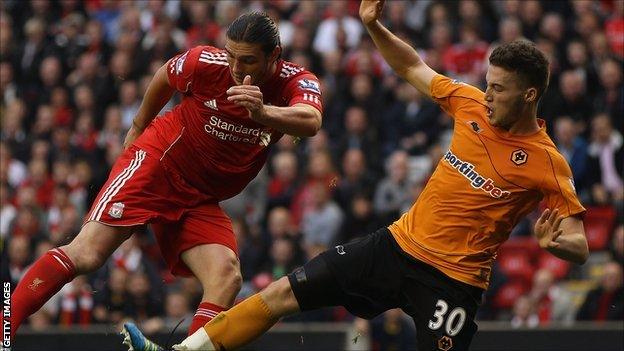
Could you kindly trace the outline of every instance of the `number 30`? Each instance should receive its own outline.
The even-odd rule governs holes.
[[[450,336],[454,336],[458,334],[461,330],[464,324],[466,318],[466,314],[465,310],[461,307],[456,307],[450,312],[446,321],[445,326],[446,333]],[[435,330],[439,329],[444,323],[444,317],[448,309],[448,305],[446,301],[439,299],[436,304],[436,310],[434,314],[435,321],[429,320],[428,325],[430,329]],[[454,320],[459,319],[456,321]]]

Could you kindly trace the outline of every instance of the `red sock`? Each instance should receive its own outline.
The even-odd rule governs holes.
[[[22,322],[29,316],[40,309],[43,305],[67,283],[71,281],[75,276],[75,269],[74,265],[66,254],[59,248],[50,250],[35,262],[20,281],[14,291],[11,300],[11,337],[13,337]]]
[[[201,302],[198,307],[197,311],[194,316],[190,327],[188,333],[189,336],[197,330],[213,319],[216,315],[222,311],[226,310],[226,308],[207,302]]]

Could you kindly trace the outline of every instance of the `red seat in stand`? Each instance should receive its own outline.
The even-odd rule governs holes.
[[[512,308],[518,298],[526,293],[529,289],[529,285],[522,281],[511,281],[502,286],[497,292],[494,297],[492,302],[495,308],[508,309]]]
[[[563,278],[567,275],[570,270],[571,264],[567,261],[558,258],[546,251],[542,251],[539,257],[537,265],[539,269],[547,269],[551,271],[556,279],[559,280]]]
[[[584,226],[590,252],[591,251],[599,251],[607,248],[616,217],[616,213],[614,207],[589,207],[587,210],[584,220]]]

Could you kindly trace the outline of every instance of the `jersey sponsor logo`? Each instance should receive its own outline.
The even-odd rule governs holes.
[[[109,215],[114,218],[116,218],[118,219],[122,217],[124,208],[126,206],[122,203],[118,202],[112,204],[110,209],[109,210]]]
[[[445,351],[451,350],[453,346],[453,343],[451,338],[447,336],[443,336],[438,340],[437,345],[438,343],[438,350]]]
[[[522,165],[526,163],[528,159],[528,153],[522,149],[517,149],[511,153],[511,158],[510,158],[513,163],[518,166]]]
[[[472,129],[475,133],[481,133],[482,129],[481,128],[477,122],[471,120],[466,122]]]
[[[260,135],[260,145],[265,146],[265,147],[269,145],[271,140],[271,133],[266,131],[262,131]]]
[[[315,81],[305,78],[307,79],[302,79],[298,81],[300,89],[311,91],[318,94],[321,94],[320,87],[319,83]]]
[[[334,247],[336,248],[338,254],[341,255],[345,255],[346,253],[344,249],[344,246],[342,245],[338,245]]]
[[[204,104],[205,106],[210,108],[214,110],[218,110],[216,99],[212,99],[204,102]]]
[[[449,150],[448,150],[444,157],[444,159],[448,164],[459,172],[464,177],[469,180],[471,186],[475,189],[480,189],[492,197],[497,198],[507,198],[511,193],[496,186],[491,178],[486,178],[477,172],[473,165],[460,159]]]
[[[268,131],[261,128],[250,128],[240,124],[234,123],[214,115],[209,118],[209,123],[204,125],[204,129],[210,136],[223,141],[248,143],[251,144],[258,144],[264,146],[269,146],[271,139],[271,133]]]

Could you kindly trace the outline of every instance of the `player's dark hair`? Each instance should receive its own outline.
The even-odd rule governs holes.
[[[244,42],[254,44],[260,44],[264,53],[269,56],[275,47],[281,46],[278,27],[274,21],[265,13],[261,12],[252,12],[241,15],[230,24],[226,33],[228,39],[238,42]]]
[[[549,81],[549,62],[545,55],[530,41],[520,39],[500,46],[493,51],[489,58],[489,64],[496,66],[501,67],[509,71],[515,72],[525,87],[535,87],[537,90],[537,95],[538,101],[546,89]]]

